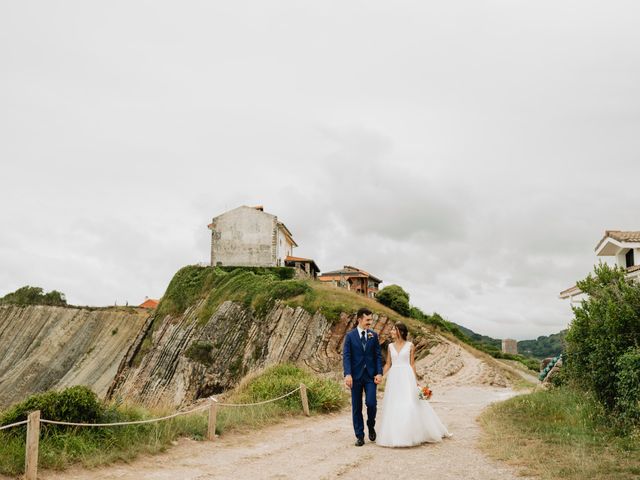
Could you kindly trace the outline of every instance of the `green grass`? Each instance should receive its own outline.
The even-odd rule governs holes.
[[[60,427],[42,424],[40,443],[39,466],[44,469],[62,470],[76,463],[90,468],[119,461],[128,461],[143,453],[158,453],[163,451],[176,439],[180,437],[203,439],[207,429],[207,411],[160,422],[142,425],[92,428],[88,427]],[[276,398],[297,388],[301,382],[307,385],[310,411],[314,414],[335,411],[346,405],[347,399],[341,385],[290,364],[285,364],[272,367],[246,380],[222,402],[227,403],[252,403]],[[290,416],[303,414],[300,393],[296,393],[281,400],[261,406],[241,407],[219,407],[215,431],[219,434],[236,430],[252,431]],[[22,426],[0,432],[0,473],[7,475],[18,475],[23,473],[26,427]],[[141,407],[122,405],[106,405],[95,422],[131,421],[165,416],[172,412],[164,410],[148,410]],[[8,419],[21,414],[22,409],[13,407],[3,414]],[[53,395],[46,393],[35,398],[40,402],[45,401]],[[66,403],[60,411],[67,414],[70,404]]]
[[[193,265],[181,268],[173,277],[156,310],[156,322],[168,315],[180,315],[201,300],[206,301],[198,313],[198,322],[205,322],[209,319],[219,305],[228,300],[235,301],[254,308],[258,314],[263,314],[271,308],[276,301],[299,295],[309,290],[309,285],[302,281],[290,279],[293,270],[289,268],[268,268],[234,267],[235,268],[205,267]]]
[[[311,414],[326,413],[339,410],[348,403],[348,397],[341,385],[331,380],[322,378],[313,373],[291,364],[282,364],[268,368],[262,372],[243,381],[230,397],[222,402],[240,404],[259,402],[279,397],[299,387],[300,383],[304,383],[307,387],[307,394]],[[216,433],[222,433],[230,430],[256,428],[272,423],[275,419],[302,413],[301,395],[297,392],[289,396],[275,402],[264,405],[247,407],[221,407],[217,416]]]
[[[592,397],[566,387],[562,387],[520,396],[492,406],[483,413],[479,420],[485,432],[481,447],[491,456],[519,467],[523,475],[536,475],[543,480],[560,478],[570,480],[618,480],[637,479],[640,475],[640,431],[636,430],[625,434],[615,428],[599,403]]]
[[[207,416],[194,414],[151,424],[102,428],[86,427],[68,427],[62,428],[42,423],[39,447],[39,467],[45,469],[63,470],[75,464],[82,464],[88,468],[120,461],[128,461],[143,453],[157,453],[165,450],[172,440],[184,436],[201,439],[206,431]],[[8,475],[20,475],[24,469],[26,428],[23,426],[0,432],[0,473]],[[130,421],[163,416],[169,412],[160,410],[149,411],[139,407],[122,406],[117,409],[117,415],[112,409],[112,421]]]

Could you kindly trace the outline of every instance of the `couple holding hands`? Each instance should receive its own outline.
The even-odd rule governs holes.
[[[363,394],[367,411],[367,426],[369,440],[385,447],[406,447],[429,442],[440,442],[445,437],[451,436],[428,402],[419,398],[415,368],[415,346],[407,340],[408,329],[403,323],[396,323],[391,333],[393,341],[389,346],[384,368],[378,335],[371,329],[372,312],[364,307],[357,311],[357,326],[346,335],[343,348],[344,383],[351,390],[352,418],[357,447],[364,445]],[[387,375],[383,404],[383,417],[380,423],[379,432],[375,431],[377,407],[377,385],[381,383],[384,375]]]

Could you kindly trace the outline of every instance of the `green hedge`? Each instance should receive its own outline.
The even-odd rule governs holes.
[[[573,308],[574,316],[566,337],[567,347],[567,361],[563,364],[571,381],[584,390],[594,395],[606,408],[609,413],[616,414],[624,421],[638,421],[638,402],[640,402],[640,389],[637,384],[640,377],[640,362],[638,358],[638,350],[640,343],[640,284],[626,278],[626,271],[618,267],[611,267],[606,264],[599,264],[585,280],[577,282],[577,286],[589,297],[580,305]]]

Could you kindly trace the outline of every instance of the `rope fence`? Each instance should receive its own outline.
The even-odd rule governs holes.
[[[86,423],[76,423],[41,419],[40,423],[69,426],[86,427],[105,427],[129,425],[135,425],[153,423],[158,422],[193,413],[207,409],[209,405],[204,405],[184,412],[179,412],[168,416],[151,419],[127,422],[101,423],[92,424]]]
[[[12,427],[23,425],[28,423],[28,421],[26,420],[24,421],[18,422],[0,427],[0,431],[6,429],[8,429]]]
[[[277,398],[272,399],[260,402],[241,404],[237,404],[217,403],[219,406],[236,407],[254,406],[261,405],[277,401],[287,397],[298,391],[303,387],[299,386],[296,389]],[[216,402],[218,401],[212,398],[214,397],[210,397]]]
[[[189,410],[158,418],[127,422],[101,423],[80,423],[57,421],[40,418],[41,411],[37,410],[30,413],[27,420],[18,422],[0,427],[0,431],[27,424],[27,436],[25,448],[25,480],[37,480],[38,455],[40,432],[40,424],[47,424],[80,427],[107,427],[145,424],[159,422],[182,416],[191,414],[209,409],[207,431],[207,440],[215,441],[216,436],[215,432],[218,407],[245,407],[261,405],[272,403],[287,397],[299,391],[301,399],[303,411],[306,416],[310,415],[306,385],[301,383],[297,388],[279,397],[260,402],[239,404],[221,403],[213,397],[209,397],[209,403]]]

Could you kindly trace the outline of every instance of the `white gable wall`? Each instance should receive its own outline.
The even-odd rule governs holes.
[[[292,256],[293,252],[293,245],[289,239],[289,238],[284,232],[283,228],[279,226],[277,229],[276,242],[276,266],[284,266],[285,258],[288,256]]]
[[[211,257],[211,265],[236,266],[276,266],[276,255],[274,243],[274,233],[277,228],[277,220],[275,216],[253,208],[243,206],[225,213],[213,219],[210,227],[212,232]]]

